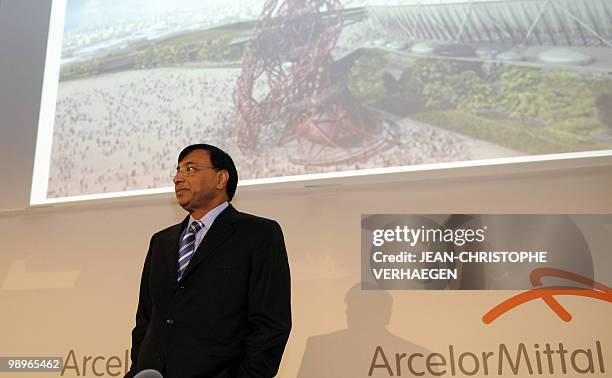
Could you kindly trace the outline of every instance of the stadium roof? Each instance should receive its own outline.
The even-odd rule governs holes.
[[[412,40],[465,43],[499,43],[515,45],[546,45],[561,46],[612,47],[612,0],[426,0],[404,1],[380,0],[368,2],[368,14],[373,26],[382,29],[399,37]]]

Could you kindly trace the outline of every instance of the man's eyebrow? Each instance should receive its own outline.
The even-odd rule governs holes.
[[[197,166],[197,162],[191,161],[187,161],[189,162],[186,162],[182,165],[196,164]],[[181,164],[177,164],[177,167],[181,166],[179,165]]]

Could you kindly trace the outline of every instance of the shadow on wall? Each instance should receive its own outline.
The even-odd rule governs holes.
[[[404,353],[408,356],[418,353],[427,356],[428,350],[390,333],[387,329],[393,309],[393,298],[387,291],[379,289],[374,283],[366,282],[358,282],[345,295],[347,328],[336,331],[328,334],[313,336],[308,339],[305,351],[298,373],[298,378],[387,377],[406,369],[405,374],[415,374],[409,370],[405,359],[396,366],[395,351]],[[423,357],[415,360],[412,365],[415,371],[427,373],[424,367]],[[426,374],[422,377],[434,376]],[[387,353],[393,350],[393,354]]]

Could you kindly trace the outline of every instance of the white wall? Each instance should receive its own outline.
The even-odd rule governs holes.
[[[181,220],[184,214],[170,194],[148,198],[124,199],[65,205],[5,213],[0,216],[0,330],[4,340],[0,345],[0,355],[66,355],[72,349],[80,359],[85,355],[122,356],[129,343],[129,333],[133,323],[139,277],[149,238],[156,231]],[[281,377],[295,377],[308,337],[342,329],[346,326],[344,297],[350,287],[359,281],[360,213],[608,213],[612,211],[612,167],[603,167],[509,174],[508,168],[498,168],[496,173],[475,177],[425,179],[395,183],[349,185],[334,188],[256,191],[239,189],[235,204],[238,209],[279,220],[284,231],[292,269],[294,328],[283,362]],[[390,330],[411,342],[431,349],[444,348],[446,343],[471,343],[473,348],[519,337],[513,330],[516,324],[506,323],[490,334],[480,330],[482,313],[509,295],[495,291],[473,292],[394,292],[395,303]],[[529,319],[543,318],[543,324],[530,324],[532,337],[550,338],[563,337],[574,344],[600,332],[597,327],[604,326],[612,314],[608,305],[583,301],[572,306],[572,311],[587,308],[577,314],[573,327],[560,327],[543,304],[531,305]],[[467,325],[457,328],[455,323],[439,322],[441,314],[446,314],[450,308],[456,308],[454,317]],[[404,321],[406,316],[429,326],[417,327]],[[599,338],[612,343],[609,333]],[[473,337],[474,327],[479,329],[479,337]],[[377,343],[376,337],[368,337],[368,342]]]

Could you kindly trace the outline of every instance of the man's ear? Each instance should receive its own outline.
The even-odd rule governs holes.
[[[222,170],[218,172],[217,177],[217,189],[224,189],[226,186],[229,179],[229,174],[226,170]]]

